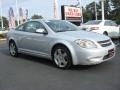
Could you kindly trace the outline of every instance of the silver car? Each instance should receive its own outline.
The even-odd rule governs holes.
[[[14,30],[11,30],[8,32],[7,39],[9,47],[10,54],[13,56],[18,56],[19,53],[22,53],[45,58],[52,60],[55,64],[58,67],[62,69],[66,69],[70,67],[72,65],[92,65],[99,64],[105,61],[109,60],[115,56],[115,46],[109,37],[100,34],[79,30],[79,28],[71,23],[63,20],[31,20],[19,26]]]

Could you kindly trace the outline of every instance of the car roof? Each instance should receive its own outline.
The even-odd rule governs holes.
[[[91,21],[113,21],[111,20],[88,20]]]
[[[40,22],[38,21],[45,22],[49,21],[51,20],[43,19],[30,19],[25,22],[17,26],[16,28],[19,27],[19,26],[31,21],[36,21]],[[61,20],[59,19],[50,19],[53,20]],[[63,21],[63,20],[62,19],[62,21]]]
[[[46,19],[29,19],[28,22],[31,21],[42,21]]]
[[[28,22],[31,21],[47,21],[56,20],[60,20],[62,19],[32,19],[28,20]],[[63,21],[64,20],[62,20],[62,21]]]

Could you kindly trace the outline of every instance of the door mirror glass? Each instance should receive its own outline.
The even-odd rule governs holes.
[[[47,34],[47,32],[43,29],[38,29],[37,28],[36,33],[44,34]]]

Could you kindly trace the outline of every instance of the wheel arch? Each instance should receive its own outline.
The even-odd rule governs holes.
[[[16,42],[12,39],[11,38],[8,42],[8,43],[12,42]]]
[[[65,41],[63,42],[57,42],[52,46],[51,51],[51,59],[52,57],[52,53],[53,55],[54,48],[60,45],[64,46],[65,47],[69,50],[72,60],[72,64],[74,64],[74,59],[73,61],[74,57],[74,51],[73,47],[69,42]]]
[[[103,34],[109,36],[108,32],[106,31],[104,31]]]
[[[59,46],[63,46],[69,50],[70,53],[70,50],[69,49],[65,44],[61,43],[57,43],[52,47],[51,51],[51,55],[52,55],[55,48]]]

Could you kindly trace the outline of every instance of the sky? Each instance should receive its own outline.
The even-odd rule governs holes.
[[[45,18],[48,19],[52,19],[53,17],[53,1],[55,0],[18,0],[16,1],[18,1],[18,6],[19,8],[23,8],[23,10],[28,9],[29,15],[29,19],[32,15],[37,14],[41,15]],[[12,7],[14,11],[15,15],[16,13],[16,2],[15,2],[16,0],[6,0],[1,0],[2,6],[3,16],[7,17],[8,19],[8,11],[10,7]],[[77,0],[58,0],[58,7],[59,13],[59,17],[61,17],[61,5],[73,5],[77,3]],[[95,0],[82,0],[82,6],[86,6],[85,5],[90,3],[91,2]]]

